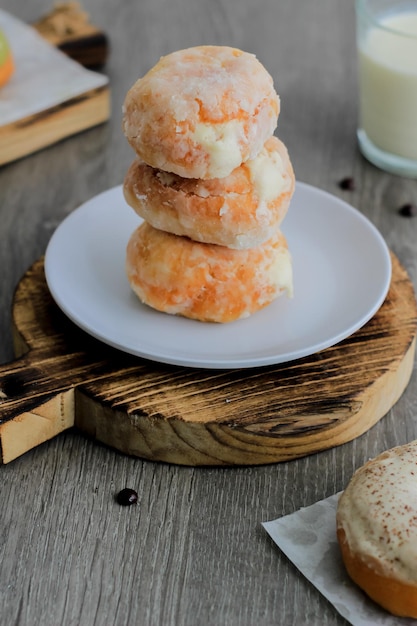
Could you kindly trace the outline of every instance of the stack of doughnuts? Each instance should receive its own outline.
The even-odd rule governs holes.
[[[221,46],[201,46],[175,52],[164,57],[127,92],[123,109],[123,130],[136,155],[125,177],[123,188],[126,201],[144,221],[133,233],[127,246],[126,271],[130,285],[141,301],[157,310],[202,321],[227,322],[246,317],[267,305],[284,292],[292,296],[292,264],[286,241],[280,229],[294,191],[295,181],[293,170],[285,145],[273,134],[277,125],[280,103],[271,77],[254,55],[233,48]]]

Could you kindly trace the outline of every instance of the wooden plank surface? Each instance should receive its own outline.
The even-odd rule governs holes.
[[[257,467],[215,468],[191,468],[131,458],[70,430],[1,468],[0,616],[7,616],[7,626],[62,625],[254,626],[325,626],[346,624],[331,605],[306,581],[278,550],[261,527],[259,522],[287,514],[343,489],[355,468],[386,448],[417,438],[417,378],[414,371],[408,387],[391,411],[364,435],[339,447],[293,461]],[[382,173],[359,156],[356,141],[356,64],[353,4],[342,0],[280,1],[219,0],[216,4],[195,0],[146,0],[140,3],[104,3],[99,0],[85,0],[85,6],[97,26],[109,35],[111,47],[107,66],[112,96],[111,122],[80,134],[0,170],[0,357],[3,364],[13,359],[12,304],[14,289],[27,269],[41,256],[56,225],[81,203],[105,189],[120,184],[133,155],[121,133],[121,107],[125,92],[135,80],[168,51],[204,42],[233,45],[256,53],[272,74],[283,102],[278,131],[290,152],[298,179],[326,190],[352,203],[374,222],[417,286],[417,220],[399,217],[397,208],[407,202],[417,202],[416,182]],[[46,11],[44,1],[4,0],[2,7],[30,23]],[[114,500],[115,492],[127,485],[138,490],[138,505],[122,509]],[[340,190],[338,182],[343,176],[353,176],[357,187],[351,192]]]
[[[71,99],[59,105],[52,107],[41,112],[0,127],[0,166],[21,158],[51,145],[75,134],[107,121],[110,114],[110,95],[108,85],[85,92],[80,96]]]
[[[0,166],[10,163],[85,130],[106,122],[110,115],[110,95],[107,77],[86,69],[79,62],[69,59],[69,55],[58,51],[61,42],[67,44],[68,34],[72,32],[72,42],[77,33],[86,35],[94,32],[96,45],[98,36],[105,49],[107,43],[105,35],[99,34],[97,28],[88,23],[88,16],[81,10],[77,10],[77,2],[58,5],[51,19],[55,18],[55,36],[50,40],[51,22],[47,28],[43,22],[35,28],[9,11],[0,10],[0,27],[10,46],[13,70],[9,79],[2,88],[0,96]],[[88,36],[74,43],[80,52],[80,43],[88,44]],[[88,53],[82,61],[88,63]],[[94,50],[90,60],[95,56]]]

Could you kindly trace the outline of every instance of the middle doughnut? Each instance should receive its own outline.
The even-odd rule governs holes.
[[[258,246],[272,237],[278,229],[287,212],[295,185],[295,177],[286,147],[279,139],[274,136],[266,141],[262,150],[255,158],[244,163],[235,169],[227,177],[207,180],[188,179],[150,167],[138,158],[132,163],[125,177],[123,188],[126,201],[143,219],[157,229],[204,243],[216,244],[239,250]]]

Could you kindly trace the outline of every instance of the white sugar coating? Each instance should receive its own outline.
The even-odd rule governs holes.
[[[405,581],[417,583],[417,440],[412,443],[397,447],[385,452],[366,464],[355,473],[339,501],[338,512],[338,525],[344,529],[348,545],[353,553],[376,559],[382,563],[386,575],[396,577]]]
[[[128,140],[139,156],[152,167],[172,172],[184,177],[205,179],[225,177],[235,168],[258,153],[267,139],[275,130],[279,113],[279,98],[274,88],[272,77],[253,54],[225,46],[201,46],[178,51],[161,58],[157,64],[131,87],[126,96],[123,109],[123,129]]]

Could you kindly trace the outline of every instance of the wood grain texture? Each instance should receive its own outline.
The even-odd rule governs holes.
[[[184,465],[250,465],[286,461],[344,443],[364,433],[391,409],[408,384],[414,362],[417,312],[412,284],[398,260],[393,256],[393,276],[388,296],[377,314],[359,331],[336,346],[288,364],[260,368],[218,371],[166,366],[123,354],[92,339],[65,318],[51,298],[45,279],[42,258],[29,270],[19,284],[15,294],[13,312],[16,356],[25,355],[23,359],[3,368],[2,374],[0,412],[0,439],[3,464],[74,425],[95,439],[129,455]]]
[[[119,453],[71,429],[1,467],[0,548],[0,617],[7,616],[7,626],[244,626],[348,626],[338,613],[286,558],[263,531],[260,523],[295,511],[342,490],[356,468],[385,449],[417,438],[417,373],[415,368],[406,390],[388,414],[363,435],[343,445],[291,461],[261,466],[189,467],[142,460]],[[256,53],[272,75],[282,100],[278,134],[288,146],[298,180],[323,188],[353,204],[375,224],[417,288],[417,219],[401,219],[396,210],[406,202],[417,202],[417,181],[384,174],[362,159],[356,144],[357,105],[354,3],[343,0],[259,0],[256,4],[247,0],[148,0],[125,2],[82,1],[94,24],[110,36],[110,54],[105,70],[111,80],[112,112],[109,122],[79,134],[0,169],[0,361],[5,364],[13,360],[12,307],[14,289],[29,267],[41,257],[55,227],[75,208],[98,193],[121,183],[133,156],[121,132],[121,108],[125,92],[135,80],[168,51],[203,43],[229,44]],[[42,0],[3,0],[2,7],[30,24],[51,8]],[[138,505],[124,510],[115,503],[114,496],[125,485],[138,490]],[[338,181],[349,174],[355,178],[355,191],[347,192],[338,188]]]
[[[107,121],[110,114],[110,95],[108,86],[104,86],[87,92],[41,112],[0,127],[0,166],[31,154],[70,136]]]

